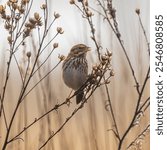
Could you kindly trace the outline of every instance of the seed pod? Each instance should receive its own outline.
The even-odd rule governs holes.
[[[31,56],[31,52],[30,51],[26,53],[26,55],[29,59]]]

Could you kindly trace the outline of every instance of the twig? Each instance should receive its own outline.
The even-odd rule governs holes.
[[[53,69],[54,71],[61,62],[60,60],[51,70],[38,81],[26,94],[22,97],[21,102],[22,102],[27,95],[30,94],[31,91],[43,80],[52,72],[53,72]]]
[[[147,125],[145,129],[132,141],[126,149],[128,149],[132,146],[139,140],[143,139],[144,136],[145,138],[146,131],[147,133],[150,127],[150,123],[149,125]]]

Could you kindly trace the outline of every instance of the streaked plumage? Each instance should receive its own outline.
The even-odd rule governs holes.
[[[78,44],[78,45],[73,46],[70,51],[70,52],[65,60],[64,60],[62,68],[63,72],[63,79],[65,84],[69,87],[76,91],[77,90],[84,84],[87,78],[88,72],[88,66],[86,58],[86,54],[90,49],[86,45],[82,44]],[[76,102],[77,104],[81,102],[79,101],[82,101],[83,97],[83,91],[79,91],[79,92],[76,96]]]

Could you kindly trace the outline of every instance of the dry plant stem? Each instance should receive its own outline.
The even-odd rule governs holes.
[[[3,91],[1,95],[1,101],[0,114],[0,118],[2,114],[2,111],[4,108],[3,104],[5,96],[7,86],[8,82],[9,76],[10,65],[12,60],[12,56],[13,56],[11,52],[10,51],[9,61],[8,59],[7,66],[6,75],[5,82],[3,87]],[[5,112],[5,111],[4,110],[4,112]]]
[[[48,111],[38,118],[35,118],[35,120],[27,126],[26,127],[25,126],[23,130],[14,137],[9,140],[8,143],[10,143],[18,139],[21,134],[23,133],[36,123],[38,122],[43,118],[48,115],[55,110],[58,110],[58,108],[66,104],[66,101],[60,104],[56,105]]]
[[[116,36],[121,46],[126,58],[131,71],[133,77],[136,85],[135,86],[138,94],[140,94],[139,89],[139,84],[136,77],[134,70],[129,57],[126,50],[120,37],[120,33],[118,29],[116,19],[112,20],[114,21],[114,27],[113,26],[110,19],[109,18],[107,11],[107,10],[103,4],[102,4],[100,0],[97,0],[99,4],[103,10],[104,14],[105,14],[105,18],[107,21],[112,30]],[[113,28],[115,27],[115,29]]]
[[[40,150],[45,147],[46,144],[58,133],[59,133],[68,122],[69,121],[70,121],[73,116],[81,109],[83,108],[85,101],[86,103],[88,99],[93,93],[93,91],[88,98],[84,101],[81,103],[79,107],[74,110],[71,115],[67,118],[66,119],[62,125],[60,127],[54,134],[54,131],[52,135],[50,135],[50,136],[45,142],[39,149]],[[72,98],[71,96],[70,98]],[[68,102],[67,100],[66,102]]]
[[[87,20],[91,29],[92,37],[92,39],[94,42],[97,50],[98,56],[99,61],[101,61],[101,55],[99,49],[100,51],[100,46],[99,46],[97,41],[96,38],[95,34],[95,30],[93,26],[92,17],[89,17],[88,13],[85,7],[84,2],[82,2],[83,10],[77,5],[75,4],[76,7],[80,10],[83,15]],[[114,123],[115,130],[113,130],[114,133],[119,140],[120,140],[119,132],[118,129],[117,124],[115,118],[115,117],[112,106],[111,101],[110,95],[109,94],[108,87],[105,83],[105,87],[106,91],[109,104],[110,110]],[[105,82],[105,78],[103,75],[103,79]]]
[[[120,140],[118,147],[118,150],[121,150],[122,145],[125,138],[129,132],[134,126],[134,123],[137,116],[140,112],[138,111],[142,97],[144,91],[148,80],[149,78],[150,70],[150,66],[149,68],[146,75],[143,85],[141,89],[141,91],[138,98],[136,107],[135,112],[131,121],[128,127]]]
[[[132,73],[132,75],[136,84],[136,89],[139,96],[138,99],[135,112],[132,120],[128,128],[123,135],[123,136],[120,140],[118,148],[120,150],[122,146],[122,144],[124,140],[124,139],[129,132],[130,130],[134,125],[133,125],[135,120],[137,116],[140,112],[142,108],[146,105],[145,110],[144,108],[144,112],[149,106],[149,102],[148,104],[146,103],[150,100],[148,98],[145,103],[139,108],[140,102],[141,102],[141,98],[143,94],[145,87],[146,84],[149,78],[150,67],[149,70],[148,68],[147,74],[145,78],[144,83],[141,89],[141,90],[140,92],[139,85],[139,84],[135,75],[135,73],[130,60],[125,48],[123,44],[121,39],[120,38],[120,31],[119,33],[117,22],[115,18],[113,19],[114,23],[114,28],[113,26],[110,19],[109,18],[107,11],[107,10],[104,5],[104,1],[103,0],[103,5],[100,0],[98,0],[99,4],[103,10],[103,11],[105,15],[105,17],[102,15],[104,18],[105,19],[106,19],[109,24],[109,25],[115,34],[122,48],[129,65]],[[145,37],[148,48],[148,52],[150,50],[149,45],[145,31],[140,17],[139,16],[140,24],[142,27],[143,32]]]
[[[13,141],[13,140],[17,139],[17,137],[30,127],[35,123],[41,119],[45,116],[47,115],[54,110],[56,110],[61,106],[67,103],[65,101],[64,103],[57,105],[53,108],[37,119],[31,124],[30,125],[26,127],[26,130],[24,127],[24,131],[22,131],[16,136],[12,139],[7,142],[7,144]],[[21,100],[19,104],[20,104],[25,97],[34,89],[37,85],[38,84],[45,78],[49,75],[47,74],[50,74],[58,65],[59,63],[60,65],[60,62],[50,71],[41,79],[39,80],[41,81],[39,81],[31,88],[29,92],[25,94],[22,100]]]
[[[144,36],[147,44],[148,49],[148,53],[150,57],[150,45],[147,37],[146,32],[143,25],[140,15],[141,14],[138,14],[139,20],[140,25],[143,31]]]
[[[111,102],[111,99],[109,93],[108,87],[105,83],[105,87],[106,91],[109,104],[108,104],[110,108],[110,110],[114,124],[115,130],[113,128],[112,130],[120,142],[120,137],[117,125],[114,113]]]
[[[150,104],[150,98],[149,96],[141,106],[138,111],[138,112],[142,112],[143,107],[145,112],[146,108],[147,109]],[[145,108],[144,109],[144,107],[145,107]]]
[[[30,4],[30,6],[21,25],[19,30],[16,34],[15,39],[14,36],[14,30],[16,25],[14,25],[14,20],[15,16],[12,15],[16,15],[15,12],[16,11],[11,10],[12,24],[11,22],[12,28],[11,30],[13,31],[10,33],[10,35],[14,41],[13,41],[11,45],[10,43],[10,54],[7,64],[7,68],[5,82],[3,88],[3,90],[1,96],[1,101],[0,112],[0,116],[1,118],[2,110],[3,108],[4,110],[3,104],[5,96],[7,84],[8,82],[9,74],[10,66],[13,56],[14,52],[18,49],[14,49],[16,42],[17,41],[19,36],[21,35],[21,31],[28,16],[31,8],[32,6],[33,0],[32,0]]]
[[[67,118],[66,119],[66,120],[54,134],[53,132],[51,136],[50,134],[50,136],[46,141],[39,149],[40,150],[45,147],[48,142],[59,132],[62,130],[62,129],[74,115],[83,107],[82,103],[78,108],[73,111],[71,115]]]
[[[53,72],[53,69],[54,71],[61,62],[60,60],[51,70],[38,81],[26,94],[22,97],[21,102],[23,101],[28,94],[30,94],[31,91],[43,80],[52,72]]]
[[[120,150],[122,146],[122,144],[125,138],[129,132],[134,126],[134,123],[136,118],[139,113],[141,113],[143,107],[146,105],[145,109],[144,110],[145,112],[148,107],[149,107],[150,103],[147,104],[148,101],[149,103],[150,98],[147,99],[144,104],[140,107],[140,103],[142,98],[143,92],[144,94],[145,87],[147,83],[148,79],[149,81],[150,71],[150,64],[146,75],[146,76],[144,80],[143,87],[142,85],[141,91],[138,92],[138,94],[139,94],[137,103],[134,115],[131,122],[129,126],[123,135],[120,141],[118,148]],[[142,27],[143,32],[145,37],[148,48],[149,51],[150,49],[149,44],[147,38],[142,22],[140,18],[140,17],[139,15],[140,24]]]
[[[44,29],[44,31],[42,39],[40,44],[39,45],[39,46],[35,60],[32,66],[32,71],[31,69],[30,75],[27,80],[27,81],[22,89],[20,93],[20,95],[18,99],[18,101],[15,108],[10,121],[8,129],[6,135],[4,143],[2,149],[5,150],[8,143],[8,140],[11,128],[15,117],[18,109],[23,97],[26,90],[32,77],[32,75],[35,69],[40,53],[44,40],[46,36],[46,33],[45,35],[47,27],[45,26]],[[45,24],[46,26],[47,24],[47,20],[45,20]],[[11,59],[9,59],[10,61],[11,63]],[[12,55],[9,56],[12,57]],[[9,71],[8,69],[8,71],[7,74]]]
[[[20,69],[18,61],[14,53],[14,57],[17,67],[18,68],[21,79],[22,83],[24,82],[23,75],[22,77],[21,69]]]
[[[145,133],[149,130],[150,126],[150,124],[148,124],[142,132],[132,141],[126,149],[128,149],[132,146],[138,141],[136,140],[139,140],[143,137],[141,136],[145,136]]]
[[[115,118],[114,112],[112,107],[111,100],[109,93],[108,87],[105,83],[105,87],[106,91],[109,104],[110,110],[114,123],[115,130],[113,132],[117,135],[116,137],[120,140],[119,132],[118,129],[117,124]],[[96,39],[95,32],[95,28],[94,30],[92,19],[91,20],[88,18],[91,18],[86,16],[86,20],[87,19],[91,29],[92,37],[93,37],[92,39],[94,42],[97,49],[99,61],[101,61],[101,57],[100,57],[101,55],[99,49],[100,51],[100,46],[99,46],[97,41]],[[87,12],[84,4],[82,1],[82,5],[84,9],[84,11],[87,15]],[[105,76],[103,76],[103,80],[105,81]]]
[[[89,18],[89,15],[85,7],[84,2],[82,2],[83,10],[83,12],[81,9],[78,10],[81,10],[81,11],[83,14],[83,15],[87,20],[90,26],[92,35],[92,40],[94,41],[96,48],[99,60],[101,60],[101,56],[100,58],[101,55],[99,49],[100,51],[100,48],[96,40],[95,39],[95,30],[93,26],[92,17],[90,16]],[[75,5],[77,6],[76,3]],[[79,8],[79,6],[77,7]]]

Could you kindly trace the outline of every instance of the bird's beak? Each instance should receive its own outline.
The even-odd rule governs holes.
[[[91,51],[91,48],[89,47],[87,47],[87,51]]]

